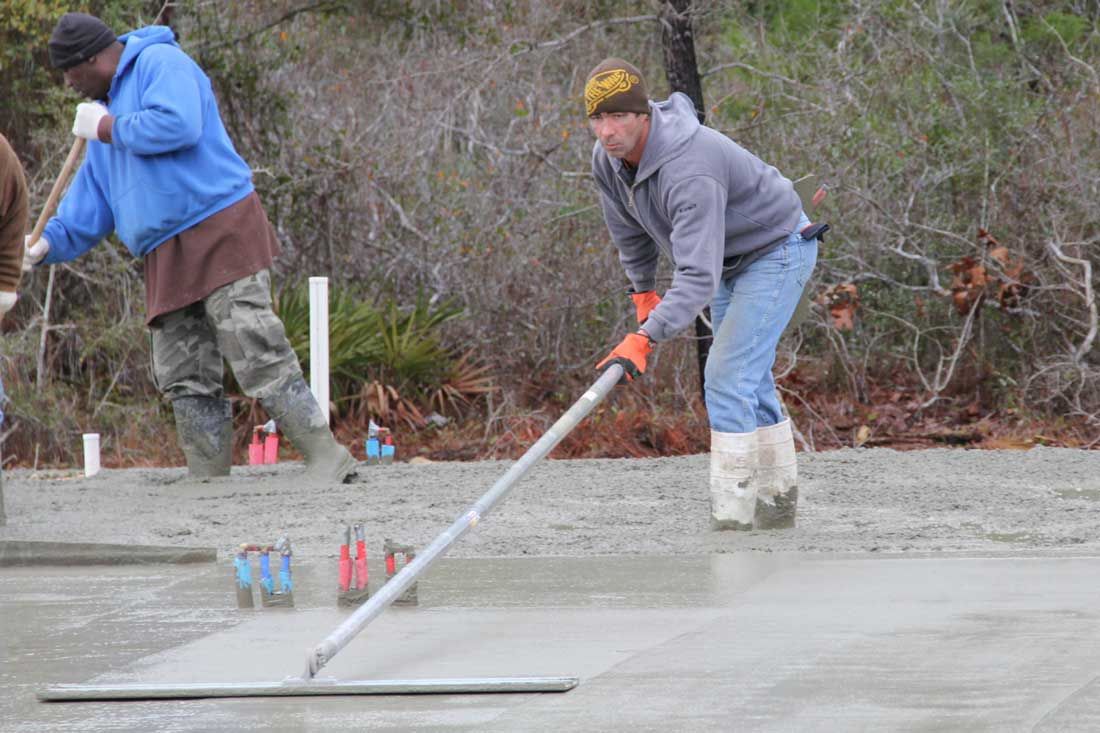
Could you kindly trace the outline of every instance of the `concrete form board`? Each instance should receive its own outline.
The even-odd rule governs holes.
[[[215,562],[217,554],[215,548],[87,543],[16,540],[0,540],[0,567],[23,566],[64,566],[153,564],[159,563],[182,564]]]

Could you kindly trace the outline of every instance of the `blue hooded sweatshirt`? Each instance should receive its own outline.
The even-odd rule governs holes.
[[[168,26],[149,26],[119,37],[125,47],[108,93],[109,111],[114,117],[111,143],[89,141],[86,156],[57,212],[43,231],[50,248],[44,263],[69,261],[86,252],[114,230],[132,254],[143,257],[165,241],[246,197],[253,191],[250,168],[236,152],[223,126],[209,79],[196,63],[181,50]]]

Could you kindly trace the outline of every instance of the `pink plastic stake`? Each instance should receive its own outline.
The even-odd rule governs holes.
[[[340,547],[339,564],[339,587],[342,592],[348,591],[350,587],[352,570],[349,547],[351,535],[351,526],[345,528],[345,539],[343,543]]]
[[[367,587],[368,583],[368,569],[365,545],[365,535],[363,525],[355,525],[356,545],[356,556],[355,560],[356,582],[356,586],[357,590],[361,590]]]
[[[263,448],[263,464],[276,464],[278,461],[278,455],[279,439],[277,433],[270,433],[266,435]]]
[[[264,463],[264,447],[260,437],[260,430],[256,429],[253,433],[252,441],[248,447],[248,459],[249,465],[260,465]]]

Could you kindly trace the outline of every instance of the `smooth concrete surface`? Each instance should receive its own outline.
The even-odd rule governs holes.
[[[342,680],[577,675],[581,685],[566,693],[68,703],[38,703],[33,693],[53,683],[276,682],[303,672],[307,652],[350,612],[335,607],[335,560],[302,563],[295,571],[295,609],[236,610],[230,565],[5,569],[0,572],[0,729],[7,731],[98,730],[368,730],[877,731],[1092,731],[1100,727],[1100,557],[904,557],[741,554],[692,557],[444,559],[420,582],[420,607],[391,609],[376,620],[320,673]]]

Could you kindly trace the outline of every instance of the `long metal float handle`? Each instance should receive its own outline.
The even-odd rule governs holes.
[[[379,615],[464,534],[478,524],[530,469],[537,462],[544,457],[601,402],[622,377],[623,367],[613,363],[599,378],[509,470],[466,512],[457,519],[409,564],[405,566],[374,595],[313,649],[308,655],[305,679],[310,680],[369,623]]]

